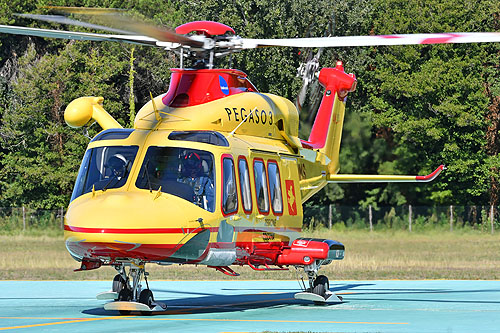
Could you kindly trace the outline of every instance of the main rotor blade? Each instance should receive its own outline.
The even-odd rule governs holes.
[[[315,47],[342,47],[365,46],[402,45],[434,44],[461,43],[500,42],[500,33],[496,32],[476,32],[472,33],[445,33],[423,34],[375,35],[377,36],[350,36],[334,37],[312,38],[271,39],[249,39],[241,38],[238,47],[243,49],[272,46],[295,47]]]
[[[80,7],[60,6],[43,6],[52,11],[68,14],[75,14],[96,15],[100,14],[119,13],[123,13],[127,11],[125,9],[111,8],[107,8],[85,7]]]
[[[117,29],[128,31],[137,34],[151,37],[161,42],[165,42],[178,43],[187,46],[197,48],[204,48],[204,42],[198,39],[178,34],[166,28],[144,22],[137,20],[130,16],[125,14],[126,11],[114,9],[79,7],[66,7],[52,6],[47,8],[49,8],[63,13],[81,15],[87,16],[100,23]]]
[[[20,17],[25,18],[44,21],[54,23],[78,26],[98,30],[102,30],[122,34],[135,34],[131,32],[124,30],[111,28],[106,26],[94,24],[77,20],[71,19],[65,16],[57,15],[49,15],[27,14],[14,14]]]
[[[12,26],[0,25],[0,33],[5,33],[21,35],[54,38],[78,40],[103,41],[111,41],[151,46],[158,46],[156,39],[147,36],[131,35],[113,35],[89,33],[75,32],[53,30]],[[163,42],[161,46],[165,46]]]

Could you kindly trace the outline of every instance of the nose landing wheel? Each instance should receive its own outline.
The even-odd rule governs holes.
[[[324,275],[319,275],[314,279],[313,284],[312,293],[325,297],[326,292],[329,291],[329,282],[328,278]]]
[[[309,301],[313,301],[317,305],[323,305],[326,303],[335,303],[342,302],[343,298],[330,291],[330,287],[328,278],[324,275],[317,275],[318,270],[321,265],[316,263],[306,266],[302,267],[306,273],[309,281],[309,288],[306,288],[302,279],[303,288],[303,292],[298,293],[294,295],[295,299],[305,300]]]
[[[123,315],[128,315],[132,312],[139,312],[144,315],[149,315],[154,312],[165,311],[167,307],[164,303],[156,302],[152,292],[149,288],[147,278],[148,274],[145,270],[145,263],[125,263],[115,267],[119,273],[113,280],[112,289],[108,294],[113,294],[115,301],[104,304],[104,310],[116,310]],[[142,290],[141,282],[143,277],[147,288]],[[126,274],[125,266],[129,267],[128,274]],[[105,299],[101,297],[100,299]]]

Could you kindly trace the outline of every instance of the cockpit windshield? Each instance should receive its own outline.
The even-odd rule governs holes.
[[[118,188],[125,185],[138,150],[138,146],[108,146],[106,147],[100,147],[89,149],[86,152],[82,162],[72,195],[71,201],[80,196],[93,190],[106,190],[112,188]]]
[[[213,156],[210,152],[193,149],[170,147],[163,147],[153,146],[148,149],[138,176],[136,183],[137,188],[158,191],[161,187],[161,192],[168,193],[189,201],[210,212],[214,212],[215,208],[214,169],[214,160]]]

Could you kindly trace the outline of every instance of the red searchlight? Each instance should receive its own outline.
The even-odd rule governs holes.
[[[282,254],[278,255],[277,262],[278,265],[307,265],[311,264],[315,260],[323,260],[327,259],[328,255],[329,248],[328,244],[321,242],[311,240],[297,239],[292,244],[290,248],[284,248]]]

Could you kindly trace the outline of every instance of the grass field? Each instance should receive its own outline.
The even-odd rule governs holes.
[[[332,280],[365,279],[500,279],[500,232],[494,235],[472,231],[441,232],[433,231],[414,233],[403,231],[380,231],[372,232],[356,230],[335,232],[324,230],[304,233],[308,236],[334,239],[342,242],[346,247],[346,255],[345,259],[323,267],[321,271]],[[114,268],[106,267],[86,272],[72,272],[80,266],[66,251],[61,232],[54,232],[44,235],[0,235],[0,280],[73,280],[88,279],[111,280],[115,274]],[[285,271],[256,272],[246,267],[232,267],[242,276],[238,277],[228,277],[204,266],[184,266],[174,265],[165,267],[152,264],[147,267],[151,275],[151,280],[168,279],[173,280],[256,279],[295,279],[295,270]]]

